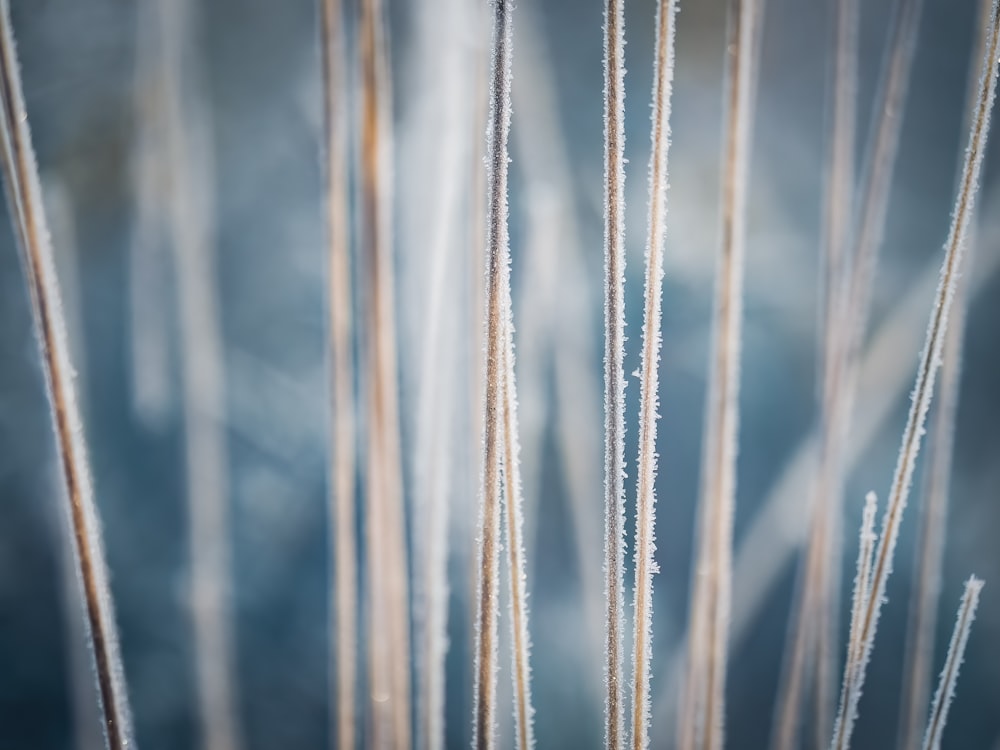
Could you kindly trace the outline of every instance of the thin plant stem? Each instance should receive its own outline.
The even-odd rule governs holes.
[[[357,619],[358,615],[356,523],[355,519],[356,463],[355,446],[356,436],[353,379],[354,365],[348,194],[347,137],[346,62],[343,8],[340,0],[323,0],[320,7],[320,32],[324,107],[326,192],[325,207],[328,248],[328,309],[331,404],[330,522],[334,543],[331,636],[336,696],[334,705],[336,747],[353,750],[357,741]]]
[[[921,510],[914,564],[916,572],[912,585],[903,677],[904,695],[901,706],[898,747],[902,750],[917,747],[930,697],[934,636],[937,626],[937,605],[940,597],[944,547],[956,424],[960,395],[965,329],[970,293],[969,274],[960,277],[956,290],[944,353],[937,405],[932,427],[924,486],[924,504]],[[981,32],[990,22],[991,0],[980,0],[980,33],[970,68],[967,101],[973,101],[978,86],[976,63],[983,58],[986,35]],[[975,235],[971,228],[967,264],[971,266],[976,244]]]
[[[167,197],[169,241],[176,269],[181,358],[186,492],[189,517],[191,568],[191,597],[201,729],[205,746],[211,750],[234,750],[241,746],[233,684],[234,664],[232,625],[229,598],[230,546],[228,532],[228,450],[224,424],[225,386],[223,352],[215,281],[211,192],[213,166],[209,112],[197,87],[193,35],[195,7],[191,2],[157,1],[164,83],[164,148],[171,180]]]
[[[973,576],[966,583],[945,662],[931,708],[930,717],[922,746],[923,750],[939,750],[949,708],[954,696],[958,675],[976,611],[983,582]]]
[[[752,123],[759,13],[756,0],[730,0],[727,32],[725,105],[727,112],[723,148],[721,241],[717,268],[713,336],[701,476],[698,545],[688,632],[695,635],[689,642],[687,673],[679,727],[680,750],[722,750],[725,708],[724,694],[732,579],[732,529],[736,484],[736,456],[739,415],[739,375],[743,305],[743,276],[747,183]]]
[[[530,750],[534,746],[530,681],[530,640],[528,626],[527,581],[523,540],[523,502],[520,478],[517,401],[516,396],[512,312],[509,265],[505,265],[502,275],[503,345],[504,365],[502,369],[503,429],[503,480],[509,579],[511,628],[512,668],[516,746],[520,750]]]
[[[508,0],[493,0],[493,30],[489,118],[487,126],[487,221],[485,343],[486,348],[483,459],[483,475],[479,523],[478,568],[479,577],[476,594],[475,663],[472,747],[478,750],[492,750],[496,743],[496,691],[501,508],[500,504],[504,419],[502,407],[505,362],[504,279],[509,262],[508,193],[508,161],[511,106],[512,18],[513,3]]]
[[[991,22],[983,30],[988,40],[982,65],[979,91],[974,106],[967,149],[950,230],[945,246],[945,253],[938,290],[917,372],[910,410],[902,438],[899,457],[889,495],[873,569],[870,595],[859,631],[861,646],[858,669],[853,672],[846,670],[841,691],[841,704],[831,747],[835,750],[844,750],[849,746],[863,684],[890,573],[901,521],[908,497],[914,468],[921,444],[925,419],[934,393],[934,384],[948,328],[948,318],[961,265],[966,234],[974,209],[996,87],[998,41],[1000,34],[997,0],[993,0]]]
[[[860,639],[860,631],[861,617],[867,606],[870,595],[870,580],[874,549],[877,538],[874,532],[875,517],[877,510],[877,499],[874,492],[869,492],[866,496],[859,539],[859,549],[857,559],[850,622],[846,668],[855,669],[857,665],[862,646]]]
[[[411,745],[411,671],[408,564],[403,501],[395,314],[395,291],[390,218],[392,214],[388,167],[391,162],[390,89],[391,83],[384,29],[384,9],[381,0],[365,0],[361,4],[359,38],[361,88],[360,161],[359,184],[364,255],[366,259],[368,316],[366,322],[368,403],[366,487],[367,501],[367,575],[369,602],[369,690],[372,714],[371,746],[407,750]]]
[[[135,204],[128,263],[129,325],[132,402],[137,416],[146,426],[162,425],[171,405],[171,395],[168,330],[165,322],[168,303],[166,286],[162,283],[166,267],[165,224],[161,209],[167,198],[168,181],[167,166],[157,151],[166,135],[164,104],[166,84],[155,0],[143,0],[136,4],[136,55],[134,88],[136,135],[132,169]]]
[[[652,666],[652,584],[655,571],[655,483],[657,464],[656,448],[660,350],[662,339],[662,285],[667,222],[668,163],[677,4],[675,0],[661,0],[657,3],[650,167],[650,191],[646,267],[641,382],[635,562],[635,572],[631,740],[633,750],[646,750],[649,744],[650,704],[650,674]]]
[[[857,31],[859,11],[857,0],[840,0],[835,4],[834,65],[831,137],[826,189],[824,227],[825,303],[822,343],[820,457],[813,494],[810,538],[799,582],[785,653],[772,746],[777,750],[791,750],[797,744],[806,686],[814,679],[816,691],[816,727],[828,725],[828,684],[834,656],[830,647],[833,586],[835,564],[832,556],[839,534],[840,498],[843,484],[841,422],[838,401],[843,350],[845,306],[848,300],[849,231],[853,204],[857,82]],[[829,729],[817,729],[826,737]]]
[[[624,609],[625,500],[624,485],[625,381],[623,367],[625,348],[624,284],[625,280],[625,185],[624,158],[625,136],[624,121],[625,75],[624,52],[624,0],[606,0],[604,19],[604,304],[605,326],[604,380],[605,426],[605,596],[606,600],[605,625],[605,743],[607,750],[620,750],[625,744]]]
[[[56,443],[68,519],[69,544],[82,593],[90,651],[95,674],[105,745],[110,750],[123,750],[134,747],[133,733],[106,561],[76,391],[52,248],[41,198],[40,180],[32,145],[13,38],[8,0],[0,0],[0,102],[3,108],[0,135],[3,168],[7,197],[30,299]]]

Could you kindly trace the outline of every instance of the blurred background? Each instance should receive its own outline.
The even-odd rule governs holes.
[[[227,510],[219,549],[227,561],[235,712],[243,748],[330,747],[327,307],[318,8],[312,0],[9,0],[26,96],[64,296],[139,745],[147,750],[201,747],[190,601],[189,473],[199,463]],[[603,743],[601,666],[602,462],[602,2],[520,0],[515,16],[511,229],[537,741],[540,748],[597,748]],[[832,3],[766,0],[750,183],[732,647],[728,686],[728,747],[766,748],[806,514],[809,471],[803,448],[814,426],[821,224]],[[478,4],[449,0],[387,0],[393,74],[394,243],[406,501],[414,524],[422,372],[447,373],[452,429],[447,439],[449,525],[448,747],[466,747],[471,725],[469,609],[480,439],[475,430],[476,252],[474,174],[484,145],[475,121],[484,92],[487,35]],[[717,240],[725,1],[682,2],[678,23],[663,324],[654,628],[653,747],[672,747],[675,662],[686,625]],[[0,750],[99,747],[80,650],[79,610],[64,554],[60,482],[29,306],[12,231],[0,229]],[[926,0],[895,174],[851,444],[854,455],[845,500],[844,595],[848,596],[863,494],[888,491],[951,210],[978,2],[974,0]],[[964,580],[973,573],[987,580],[944,741],[949,747],[993,747],[1000,736],[1000,497],[1000,273],[996,148],[986,161],[971,289],[935,666],[939,670]],[[628,323],[627,374],[639,367],[655,3],[629,0],[626,8]],[[922,497],[919,467],[862,703],[855,748],[886,748],[895,742],[915,533]],[[868,136],[892,3],[861,3],[858,164]],[[628,516],[633,520],[639,378],[627,387]],[[508,650],[501,642],[502,741],[510,746]],[[212,434],[209,467],[190,452],[192,422]],[[436,289],[444,335],[432,351],[427,334]],[[461,184],[455,216],[443,209],[445,187]],[[176,91],[157,72],[163,60],[176,64]],[[435,277],[430,252],[445,247],[445,271]],[[187,381],[210,385],[193,397]]]

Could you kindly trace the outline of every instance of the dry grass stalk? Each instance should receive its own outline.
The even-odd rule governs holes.
[[[867,606],[870,593],[870,580],[874,549],[877,538],[874,532],[875,517],[877,510],[877,498],[874,492],[870,492],[866,495],[859,538],[859,549],[857,559],[850,622],[846,669],[856,669],[861,651],[860,630],[862,615]]]
[[[381,0],[366,0],[361,4],[359,36],[361,87],[360,162],[359,182],[368,312],[366,323],[368,403],[368,440],[366,476],[367,510],[367,579],[369,590],[369,688],[372,716],[372,746],[407,750],[411,745],[409,608],[408,579],[402,482],[392,246],[390,234],[391,200],[388,167],[391,162],[390,77],[384,33],[384,12]]]
[[[724,692],[731,596],[732,527],[736,482],[736,457],[739,411],[738,403],[744,257],[746,192],[755,83],[754,71],[757,43],[758,4],[753,0],[730,0],[726,51],[726,120],[723,150],[722,206],[722,233],[716,283],[713,344],[702,465],[698,545],[688,632],[694,635],[690,640],[683,706],[679,723],[679,747],[683,750],[721,750],[724,733]]]
[[[825,302],[822,352],[820,454],[812,501],[811,533],[806,556],[800,575],[784,658],[772,746],[777,750],[790,750],[797,744],[806,685],[815,684],[817,734],[829,737],[830,693],[834,657],[831,645],[836,593],[839,589],[839,555],[839,519],[843,480],[842,411],[839,407],[845,334],[844,325],[849,275],[849,229],[852,224],[857,77],[857,31],[859,11],[857,0],[837,0],[834,41],[833,118],[826,189],[824,225]]]
[[[624,129],[624,0],[606,0],[604,21],[604,244],[605,268],[604,292],[605,344],[604,368],[605,436],[605,591],[607,609],[605,615],[605,678],[607,692],[605,706],[605,743],[608,750],[619,750],[625,743],[624,612],[624,526],[625,517],[624,484],[625,383],[623,367],[625,344],[624,284],[625,280]]]
[[[674,67],[674,46],[677,5],[676,0],[660,0],[657,5],[650,168],[650,195],[647,246],[641,378],[641,390],[636,529],[633,658],[631,739],[633,750],[644,750],[649,746],[650,702],[650,675],[652,664],[652,581],[655,571],[655,510],[656,444],[660,350],[662,338],[662,285],[666,231],[671,99]]]
[[[917,747],[930,699],[934,637],[937,626],[948,502],[962,366],[966,317],[970,294],[969,274],[965,274],[958,280],[944,352],[936,411],[932,427],[924,486],[924,505],[921,509],[914,565],[916,572],[912,586],[903,678],[904,692],[900,713],[899,749]],[[991,0],[980,0],[980,29],[987,27],[990,20]],[[976,65],[972,64],[967,99],[972,102],[978,83]],[[981,32],[972,59],[974,63],[982,59],[986,37]],[[970,258],[965,262],[971,266],[976,242],[974,238],[968,241]]]
[[[343,8],[340,0],[322,0],[320,25],[324,107],[326,188],[325,205],[328,239],[328,312],[331,391],[331,430],[330,518],[334,543],[332,607],[332,648],[336,694],[334,710],[337,746],[349,750],[356,746],[357,615],[358,609],[357,576],[357,544],[355,522],[355,424],[353,382],[352,317],[348,198],[347,193],[347,109],[346,62]]]
[[[73,560],[82,592],[89,644],[94,665],[106,746],[111,750],[122,750],[135,746],[103,546],[76,392],[53,254],[42,203],[39,177],[33,149],[15,53],[8,0],[0,0],[0,101],[3,107],[0,135],[6,192],[33,312],[65,494]]]
[[[945,662],[931,708],[930,717],[922,746],[924,750],[939,750],[949,708],[954,696],[959,670],[962,663],[967,642],[975,615],[983,582],[973,576],[966,583]]]
[[[185,438],[186,490],[189,519],[191,566],[191,600],[196,660],[196,678],[204,743],[210,750],[233,750],[241,745],[232,677],[234,672],[233,635],[228,593],[230,556],[228,532],[228,450],[225,433],[223,351],[215,286],[211,189],[213,166],[209,113],[198,90],[192,28],[196,9],[190,2],[157,1],[157,26],[160,30],[164,88],[163,149],[171,180],[166,202],[169,239],[176,268]]]
[[[135,200],[135,215],[131,233],[128,267],[130,372],[133,404],[136,414],[147,426],[161,425],[171,406],[171,394],[168,330],[165,322],[168,303],[166,286],[162,283],[166,267],[164,239],[166,228],[162,215],[162,207],[168,198],[168,167],[157,151],[165,136],[164,89],[166,85],[155,1],[145,0],[136,6],[136,55],[134,88],[136,135],[132,172]]]
[[[504,427],[503,400],[505,358],[504,281],[509,263],[508,194],[508,147],[511,115],[512,7],[510,0],[494,0],[490,100],[487,134],[487,217],[485,341],[486,349],[482,494],[479,525],[478,574],[476,605],[473,747],[479,750],[490,750],[496,745],[496,693],[499,579],[501,473]]]
[[[915,463],[919,452],[925,419],[933,396],[935,380],[948,327],[948,318],[962,261],[966,233],[973,213],[996,87],[998,41],[1000,34],[997,0],[993,1],[990,22],[983,30],[987,36],[986,51],[982,65],[979,89],[970,123],[969,141],[951,225],[946,243],[940,281],[914,386],[911,407],[902,439],[899,457],[892,484],[874,563],[868,601],[859,630],[861,649],[856,670],[846,669],[842,687],[840,713],[836,723],[832,746],[836,750],[845,750],[849,745],[866,670],[873,644],[902,517],[908,497]]]
[[[510,267],[505,263],[502,274],[503,358],[501,397],[503,401],[503,478],[506,524],[506,534],[511,601],[510,605],[512,658],[512,668],[516,746],[520,750],[530,750],[534,746],[530,681],[530,640],[528,628],[527,583],[524,558],[522,497],[519,461],[518,422],[515,380],[512,309],[510,290]]]

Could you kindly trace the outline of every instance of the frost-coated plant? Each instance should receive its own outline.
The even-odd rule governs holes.
[[[412,14],[398,14],[389,0],[316,0],[316,143],[323,178],[324,319],[315,318],[328,410],[317,419],[329,438],[317,465],[326,469],[325,522],[317,533],[328,565],[326,705],[330,744],[345,749],[438,750],[470,742],[474,750],[597,745],[602,722],[607,750],[656,748],[672,733],[680,750],[724,750],[730,653],[746,643],[755,615],[771,607],[770,589],[805,542],[770,739],[776,750],[795,750],[804,726],[812,730],[809,744],[849,750],[938,369],[944,359],[911,604],[900,743],[939,749],[983,583],[968,581],[933,701],[929,693],[962,354],[962,322],[968,304],[1000,265],[992,255],[959,285],[999,75],[1000,0],[983,0],[975,85],[969,88],[968,147],[892,484],[877,535],[878,502],[873,492],[864,497],[849,618],[840,618],[841,536],[846,480],[903,393],[935,280],[929,274],[891,308],[869,337],[870,311],[923,0],[894,0],[863,168],[855,179],[864,17],[858,0],[834,0],[829,150],[817,182],[824,184],[817,414],[785,475],[734,548],[745,264],[752,270],[750,174],[764,0],[727,0],[719,232],[710,338],[669,326],[685,276],[666,273],[692,244],[684,212],[672,208],[667,226],[668,185],[691,176],[684,150],[669,151],[693,98],[684,76],[681,0],[605,0],[592,10],[592,89],[603,77],[603,121],[594,106],[590,149],[603,155],[603,175],[589,174],[560,124],[559,99],[574,96],[549,60],[542,35],[548,8],[518,15],[511,0],[422,0]],[[177,476],[189,503],[194,628],[191,703],[201,714],[200,745],[233,750],[264,741],[253,734],[263,711],[236,716],[255,680],[237,680],[235,630],[227,627],[228,496],[230,483],[221,304],[214,298],[215,195],[207,97],[193,97],[190,3],[150,0],[140,24],[132,379],[143,430],[165,430],[170,327],[139,339],[164,305],[142,288],[158,283],[151,245],[173,244],[182,386],[178,430],[189,476]],[[68,557],[81,584],[96,695],[108,750],[135,747],[98,518],[6,1],[0,0],[0,155],[10,214],[35,324],[69,518]],[[659,478],[658,432],[675,429],[673,400],[668,420],[658,423],[663,382],[671,381],[684,349],[707,352],[702,448],[688,611],[662,606],[672,592],[653,578],[670,559],[674,582],[688,572],[659,549],[656,517],[679,506],[657,504],[675,477]],[[633,347],[626,337],[626,302],[639,287],[626,275],[626,19],[649,26],[652,54],[638,64],[653,72],[642,333]],[[627,483],[626,362],[637,360],[636,484]],[[571,553],[579,589],[563,599],[544,586],[554,551]],[[576,204],[602,197],[603,239]],[[542,510],[542,499],[558,495],[563,516]],[[403,18],[402,43],[390,44],[389,24]],[[390,67],[390,50],[420,70],[415,85],[408,64]],[[661,619],[688,624],[673,642]],[[843,667],[838,716],[831,686]],[[588,710],[567,721],[571,697]],[[140,661],[133,690],[152,672]]]

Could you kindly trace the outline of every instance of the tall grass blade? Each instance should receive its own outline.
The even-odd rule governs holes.
[[[136,415],[147,426],[158,426],[164,421],[171,406],[169,332],[165,321],[168,304],[167,286],[163,283],[167,264],[165,239],[167,227],[161,208],[168,199],[168,166],[157,150],[166,136],[164,102],[166,79],[162,58],[158,11],[154,0],[144,0],[136,4],[136,55],[134,89],[136,132],[136,144],[132,157],[132,173],[135,204],[128,263],[129,323],[129,347],[132,400]]]
[[[815,684],[817,733],[826,738],[829,734],[828,684],[833,673],[831,644],[835,591],[839,591],[839,556],[833,556],[840,545],[840,500],[843,482],[842,435],[843,409],[839,409],[849,273],[849,231],[852,224],[856,122],[858,21],[859,9],[857,0],[839,0],[835,3],[832,119],[823,234],[825,277],[820,391],[821,397],[820,458],[813,495],[810,539],[799,581],[785,653],[772,746],[777,750],[791,750],[797,743],[807,685]]]
[[[861,619],[870,599],[871,570],[874,550],[877,538],[874,532],[875,517],[877,510],[877,499],[874,492],[869,492],[866,496],[859,539],[859,549],[857,559],[850,622],[845,672],[857,673],[863,646],[860,639]]]
[[[7,0],[0,0],[0,101],[3,109],[0,124],[0,143],[6,193],[31,304],[65,495],[70,546],[84,604],[88,640],[95,673],[106,748],[117,750],[134,747],[132,726],[102,539],[74,381],[74,376],[50,238],[42,203],[40,182],[26,113]]]
[[[528,627],[527,580],[525,563],[521,482],[520,478],[518,428],[512,312],[509,265],[505,265],[502,274],[502,326],[504,363],[502,368],[503,456],[502,468],[510,590],[510,603],[513,689],[516,742],[517,750],[530,750],[534,746],[530,681],[530,641]]]
[[[509,264],[508,191],[508,149],[511,109],[512,15],[513,3],[509,0],[492,0],[493,30],[489,118],[487,126],[487,220],[485,346],[486,350],[482,495],[479,520],[478,579],[476,597],[475,662],[472,747],[478,750],[491,750],[496,745],[496,695],[498,608],[499,589],[501,468],[503,461],[504,417],[503,408],[506,356],[504,310],[505,278]]]
[[[625,744],[624,607],[625,502],[624,495],[625,383],[623,365],[625,350],[624,284],[625,280],[624,106],[624,0],[606,0],[604,20],[604,251],[605,263],[604,296],[605,334],[604,376],[605,430],[605,593],[607,610],[605,614],[606,662],[605,743],[607,750],[620,750]]]
[[[646,750],[649,744],[650,704],[650,674],[652,666],[652,584],[655,571],[655,483],[657,463],[656,445],[660,350],[662,338],[662,285],[667,217],[668,161],[677,4],[676,0],[661,0],[657,3],[650,167],[650,195],[647,244],[641,380],[635,563],[634,617],[631,738],[633,750]]]
[[[366,377],[368,402],[366,487],[367,499],[367,579],[369,590],[369,688],[372,716],[371,746],[407,750],[411,745],[409,587],[402,484],[396,333],[394,304],[395,292],[391,234],[391,197],[388,168],[391,163],[390,94],[391,80],[384,31],[384,9],[381,0],[365,0],[361,3],[359,35],[361,90],[360,159],[359,183],[368,311],[365,334],[367,349]]]
[[[157,0],[164,84],[163,152],[170,175],[167,209],[169,239],[176,269],[180,339],[185,442],[186,480],[191,556],[191,601],[201,728],[205,746],[211,750],[234,750],[241,746],[233,685],[234,645],[229,599],[230,546],[228,539],[228,451],[224,422],[224,363],[214,271],[212,194],[213,162],[209,114],[198,86],[194,34],[196,6],[189,2]]]
[[[903,513],[906,506],[916,459],[919,453],[926,415],[933,397],[934,385],[948,327],[948,318],[961,265],[966,232],[974,209],[996,87],[998,42],[1000,27],[997,0],[993,1],[990,24],[983,28],[988,40],[981,70],[980,86],[974,110],[962,175],[947,241],[939,285],[914,386],[911,408],[903,434],[898,462],[889,495],[873,569],[870,596],[859,631],[862,648],[858,673],[854,675],[845,672],[841,693],[841,704],[832,742],[833,750],[844,750],[849,746],[868,662],[873,644]]]
[[[969,275],[965,274],[958,280],[944,352],[937,405],[932,427],[924,486],[924,504],[921,510],[914,564],[916,574],[912,585],[903,677],[904,694],[900,712],[899,749],[906,750],[917,746],[930,699],[934,637],[937,626],[945,536],[957,413],[959,404],[966,316],[970,297]],[[983,58],[986,36],[982,31],[990,22],[991,0],[980,0],[980,34],[970,69],[967,101],[971,102],[977,93],[977,62]],[[976,242],[974,238],[968,242],[968,265],[972,265]]]
[[[328,248],[329,362],[331,384],[331,420],[330,515],[333,544],[333,589],[331,593],[333,674],[336,686],[334,709],[336,746],[348,750],[355,748],[357,740],[356,713],[358,625],[357,550],[355,511],[356,431],[353,381],[354,365],[348,194],[346,60],[343,10],[341,0],[323,0],[320,7],[320,35],[324,108],[326,196],[325,209]]]
[[[721,238],[717,270],[714,309],[714,327],[702,462],[698,544],[688,630],[690,637],[683,704],[679,722],[679,747],[683,750],[720,750],[723,744],[725,707],[724,692],[731,599],[732,555],[732,527],[736,485],[736,458],[739,412],[739,374],[743,304],[743,276],[747,179],[751,138],[759,10],[757,0],[730,0],[727,33],[725,103],[727,112],[724,130],[723,154]]]
[[[966,583],[945,663],[932,704],[929,722],[922,746],[924,750],[939,750],[949,708],[954,696],[959,671],[984,582],[972,576]]]

